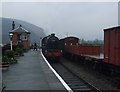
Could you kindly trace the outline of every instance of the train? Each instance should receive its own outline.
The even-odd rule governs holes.
[[[59,38],[55,36],[55,35],[53,32],[52,34],[47,36],[42,39],[42,51],[45,56],[46,57],[50,59],[60,59],[60,58],[62,55],[62,51],[59,44],[61,44],[59,42]]]
[[[86,61],[89,66],[91,65],[92,67],[101,71],[108,71],[106,72],[111,74],[115,73],[119,73],[120,75],[120,26],[116,26],[118,27],[115,27],[104,29],[104,50],[102,54],[101,51],[101,46],[99,45],[82,45],[80,44],[80,40],[78,38],[74,37],[67,37],[63,39],[61,39],[61,43],[63,44],[62,49],[63,47],[63,56],[70,59],[70,58],[78,61],[82,63],[86,63]]]
[[[101,71],[106,71],[111,73],[112,75],[115,71],[115,73],[120,73],[120,26],[116,26],[118,27],[115,27],[104,29],[104,50],[102,54],[101,51],[101,46],[99,45],[81,45],[80,39],[76,37],[66,37],[62,39],[57,39],[59,38],[54,35],[56,34],[52,34],[43,38],[42,43],[42,50],[45,55],[45,56],[53,58],[61,57],[62,56],[70,59],[70,58],[78,61],[85,64],[86,62],[90,64],[88,65],[91,66]]]

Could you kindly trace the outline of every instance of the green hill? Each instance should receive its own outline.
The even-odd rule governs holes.
[[[15,19],[5,18],[0,18],[0,21],[2,21],[2,25],[0,25],[0,27],[2,27],[2,43],[5,44],[9,43],[9,32],[11,31],[12,27],[12,21],[15,21],[15,28],[16,28],[21,24],[23,28],[24,28],[30,32],[31,32],[30,38],[31,42],[32,43],[37,42],[38,44],[40,40],[40,36],[41,38],[45,37],[45,34],[43,29],[33,24],[23,21]],[[0,30],[1,32],[1,29]]]

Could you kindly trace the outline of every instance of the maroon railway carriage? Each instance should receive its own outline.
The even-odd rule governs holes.
[[[81,45],[80,42],[79,38],[75,37],[67,37],[63,39],[61,39],[62,43],[60,43],[64,45],[63,48],[65,52],[71,53],[71,54],[80,56],[83,55],[94,55],[97,56],[95,55],[99,56],[100,54],[100,46],[97,46],[93,45],[95,46],[91,45]]]
[[[80,57],[81,58],[87,59],[95,61],[102,61],[103,59],[104,58],[100,56],[100,52],[101,48],[100,46],[95,46],[91,45],[87,46],[89,45],[81,45],[79,44],[80,42],[79,38],[73,37],[69,37],[62,39],[62,41],[64,43],[61,43],[65,45],[63,47],[64,51],[64,55],[69,57],[70,59],[70,57],[75,59],[76,58]]]
[[[112,72],[114,72],[114,71],[118,73],[120,73],[120,26],[115,27],[106,29],[104,29],[104,62],[107,67],[107,68],[111,69]]]
[[[71,36],[69,37],[65,37],[67,38],[60,39],[59,44],[59,46],[62,50],[64,55],[65,51],[65,47],[67,46],[74,45],[78,45],[80,41],[79,38]]]
[[[67,57],[71,58],[76,59],[72,57],[77,57],[75,56],[82,58],[84,57],[84,59],[88,59],[89,61],[100,62],[102,70],[109,70],[111,72],[115,72],[120,73],[120,26],[115,27],[106,29],[104,29],[104,54],[100,55],[100,51],[101,47],[99,46],[89,46],[81,45],[79,44],[79,40],[78,38],[76,42],[76,38],[72,37],[72,38],[71,42],[68,38],[70,37],[63,39],[62,39],[64,43],[64,52],[66,55],[70,55]]]
[[[61,39],[60,38],[59,44],[60,42],[59,46],[63,49],[64,49],[64,46],[69,45],[67,46],[72,45],[78,45],[80,41],[79,42],[79,38],[75,37],[70,36],[72,37],[68,37]]]
[[[104,29],[104,61],[107,63],[112,64],[118,66],[120,66],[120,26],[111,28],[107,29]]]
[[[81,56],[86,55],[94,55],[99,56],[100,54],[100,46],[88,46],[74,45],[66,45],[64,48],[65,51],[75,55],[81,55],[79,56],[83,55]]]
[[[68,37],[64,38],[64,41],[65,45],[78,45],[79,43],[79,38],[75,37]]]
[[[90,65],[94,66],[94,63],[96,66],[96,63],[102,63],[103,61],[103,57],[100,53],[100,51],[101,47],[99,46],[85,46],[77,45],[73,45],[67,46],[67,44],[64,48],[64,52],[68,55],[67,57],[74,59],[75,59],[79,60],[77,59],[81,60],[79,62],[85,63],[85,61],[88,61],[88,63],[92,63]],[[91,61],[93,62],[90,62]]]

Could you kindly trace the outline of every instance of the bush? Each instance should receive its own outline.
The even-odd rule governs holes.
[[[7,56],[9,58],[14,58],[14,51],[8,50],[5,51],[5,56]]]
[[[5,56],[3,56],[2,60],[3,64],[12,64],[17,63],[17,60],[14,58],[15,52],[10,50],[6,50],[5,52]]]
[[[17,63],[17,60],[14,58],[10,58],[9,60],[9,64],[13,64]]]
[[[23,51],[25,52],[29,51],[27,49],[23,48]]]
[[[15,51],[14,54],[15,56],[19,56],[19,53]]]
[[[24,51],[22,51],[24,50],[20,48],[16,48],[15,52],[19,54],[21,56],[22,56]]]
[[[3,56],[2,59],[2,64],[9,64],[9,58],[7,56]]]

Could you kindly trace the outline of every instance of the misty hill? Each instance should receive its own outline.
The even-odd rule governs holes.
[[[37,26],[27,22],[15,19],[6,18],[0,18],[0,21],[2,19],[2,43],[4,44],[9,43],[9,32],[11,31],[12,27],[12,21],[16,22],[15,23],[15,28],[16,28],[21,24],[23,28],[24,28],[30,32],[31,32],[30,39],[31,43],[37,42],[38,44],[40,40],[40,36],[41,38],[45,37],[45,34],[43,29]],[[0,26],[1,28],[1,24]]]

